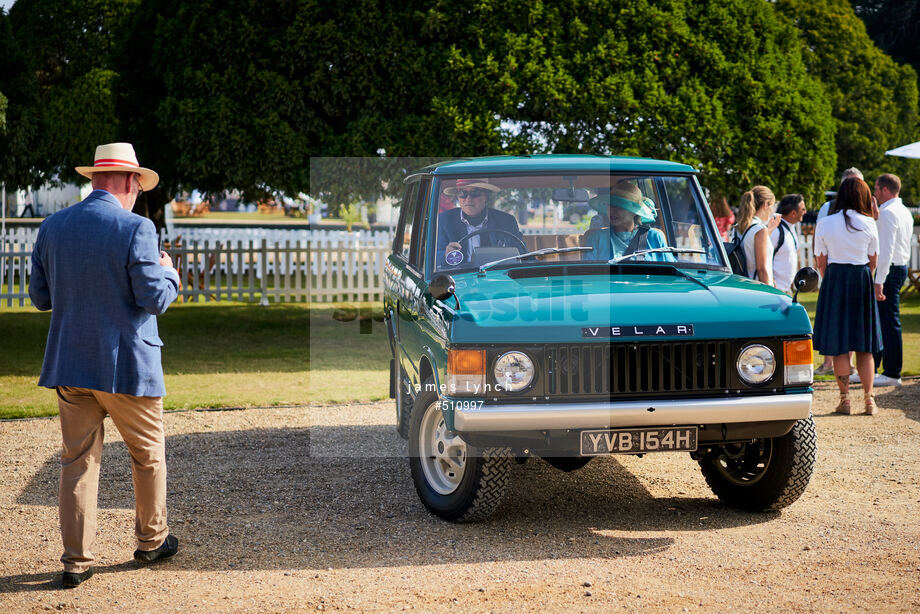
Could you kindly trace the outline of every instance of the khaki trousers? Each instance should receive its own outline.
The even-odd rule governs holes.
[[[136,508],[135,530],[139,550],[153,550],[160,546],[167,536],[165,437],[162,413],[162,398],[108,393],[90,389],[60,386],[57,390],[63,443],[59,497],[59,512],[64,552],[61,558],[65,571],[80,573],[91,567],[95,559],[92,550],[95,541],[98,483],[104,436],[103,422],[106,415],[110,416],[128,448],[131,456]]]

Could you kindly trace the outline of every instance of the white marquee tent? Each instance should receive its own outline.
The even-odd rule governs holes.
[[[915,158],[920,159],[920,141],[906,145],[887,151],[886,150],[886,155],[910,158]]]

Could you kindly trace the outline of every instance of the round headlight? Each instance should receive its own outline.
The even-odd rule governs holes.
[[[772,378],[776,368],[776,361],[773,353],[768,347],[757,344],[745,347],[741,352],[737,361],[737,369],[740,376],[746,383],[754,385],[761,384]]]
[[[518,392],[528,387],[534,379],[534,366],[532,361],[526,353],[515,351],[503,353],[496,361],[493,371],[497,385],[503,390],[510,392]]]

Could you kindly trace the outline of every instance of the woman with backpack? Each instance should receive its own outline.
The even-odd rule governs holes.
[[[848,352],[856,352],[856,364],[864,392],[864,414],[875,415],[877,409],[872,393],[875,367],[873,354],[881,351],[881,331],[872,272],[877,263],[879,243],[877,227],[872,217],[873,208],[871,191],[865,181],[851,176],[840,185],[836,200],[836,211],[819,220],[815,232],[815,265],[823,279],[817,302],[814,335],[814,348],[825,356],[833,356],[835,377],[840,393],[840,400],[835,412],[843,414],[852,414],[848,393],[850,366]]]
[[[780,218],[774,214],[775,197],[772,191],[764,186],[756,186],[743,194],[740,202],[735,229],[736,236],[740,238],[739,248],[743,252],[746,268],[745,275],[769,285],[773,286],[772,265],[773,248],[769,235],[778,227]]]

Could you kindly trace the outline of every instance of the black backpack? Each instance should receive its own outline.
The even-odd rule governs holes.
[[[739,275],[747,277],[747,266],[746,257],[742,246],[744,239],[749,231],[756,225],[750,224],[743,234],[739,236],[736,231],[732,240],[725,244],[726,251],[731,268],[733,273]]]

